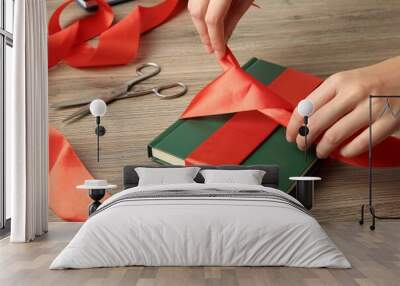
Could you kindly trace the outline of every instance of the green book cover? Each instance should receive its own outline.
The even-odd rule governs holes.
[[[160,164],[175,165],[184,165],[185,158],[231,118],[233,114],[227,114],[190,119],[178,120],[153,140],[148,146],[148,154],[150,158]],[[289,193],[294,186],[294,182],[290,181],[288,177],[304,175],[313,165],[316,161],[315,152],[310,150],[306,162],[304,152],[298,150],[296,145],[292,143],[288,143],[285,138],[285,127],[278,127],[264,142],[241,163],[243,165],[257,165],[262,164],[267,165],[271,164],[280,166],[279,179],[279,189]],[[282,73],[286,68],[278,65],[254,58],[253,58],[242,67],[258,80],[267,85]]]

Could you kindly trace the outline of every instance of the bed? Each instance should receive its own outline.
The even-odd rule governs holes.
[[[124,190],[106,200],[86,222],[72,240],[50,265],[50,269],[89,268],[98,267],[114,267],[135,265],[154,266],[276,266],[309,267],[350,268],[350,263],[308,211],[296,199],[277,189],[279,167],[275,166],[224,166],[217,169],[226,170],[244,170],[255,169],[265,171],[260,185],[251,185],[231,183],[204,183],[204,178],[199,172],[192,183],[178,184],[164,184],[145,186],[138,185],[139,177],[136,171],[138,166],[126,166],[124,170]],[[218,167],[201,166],[201,170],[214,169]]]

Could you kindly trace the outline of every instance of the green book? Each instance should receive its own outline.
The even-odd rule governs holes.
[[[163,165],[185,165],[185,158],[231,118],[233,114],[227,114],[190,119],[178,120],[148,144],[148,156],[154,161]],[[307,161],[304,152],[300,151],[295,144],[287,142],[285,138],[285,128],[280,126],[255,150],[244,160],[241,163],[241,165],[257,165],[261,164],[268,165],[279,165],[280,169],[279,176],[279,189],[286,192],[290,192],[294,186],[294,182],[288,179],[292,176],[301,176],[306,174],[317,161],[314,150],[308,150]],[[249,73],[258,80],[267,85],[282,73],[286,68],[278,65],[254,58],[243,66],[243,69]]]

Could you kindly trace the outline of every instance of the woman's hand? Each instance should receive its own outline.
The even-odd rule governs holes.
[[[369,136],[368,128],[369,120],[369,95],[400,95],[400,56],[372,66],[338,73],[333,75],[326,80],[314,91],[307,97],[313,102],[314,112],[309,119],[309,129],[308,142],[317,144],[316,153],[319,158],[325,158],[339,146],[341,155],[345,157],[354,157],[368,150]],[[372,99],[373,123],[372,142],[375,146],[400,128],[400,113],[395,119],[389,110],[380,116],[385,107],[389,102],[393,113],[400,112],[400,99],[390,98],[389,100],[383,99]],[[289,142],[296,142],[299,148],[304,150],[305,146],[304,137],[298,135],[298,130],[305,120],[294,110],[287,129],[286,137]],[[350,137],[361,131],[361,133],[349,141]]]
[[[218,58],[222,58],[225,53],[225,48],[226,44],[238,22],[242,16],[252,4],[253,0],[189,0],[188,4],[188,8],[196,28],[200,36],[202,42],[207,52],[212,54],[214,51]]]

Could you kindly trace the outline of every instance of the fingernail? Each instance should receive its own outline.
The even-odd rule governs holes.
[[[293,138],[292,138],[288,135],[286,135],[286,140],[290,143],[292,143],[294,141]]]
[[[340,155],[344,157],[348,157],[350,154],[347,148],[342,148],[340,151]]]
[[[318,144],[315,150],[316,155],[318,159],[323,159],[324,157],[322,152],[321,154],[321,146]]]

